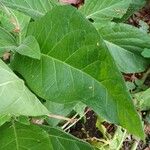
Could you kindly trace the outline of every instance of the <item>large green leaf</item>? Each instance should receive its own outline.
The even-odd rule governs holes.
[[[5,115],[9,114],[14,115],[27,115],[31,116],[44,115],[48,114],[48,112],[47,110],[33,94],[25,87],[24,82],[15,75],[4,63],[0,60],[0,100],[0,115]]]
[[[34,35],[40,46],[42,55],[40,61],[16,55],[12,64],[15,69],[24,77],[30,87],[36,94],[44,99],[64,104],[67,103],[78,102],[80,101],[91,107],[102,117],[110,121],[118,124],[128,129],[128,131],[135,134],[135,135],[143,137],[142,127],[138,116],[131,101],[131,100],[120,74],[112,58],[102,40],[97,32],[90,22],[83,18],[83,16],[73,8],[68,6],[63,6],[59,7],[56,7],[43,18],[30,24],[28,32],[28,35]]]
[[[148,63],[146,59],[141,56],[141,52],[142,52],[144,48],[150,48],[149,41],[150,43],[150,36],[147,34],[136,28],[126,24],[120,24],[110,23],[102,27],[99,27],[99,32],[105,41],[109,50],[113,56],[121,71],[127,73],[132,73],[145,71],[149,63]]]
[[[6,124],[1,127],[0,128],[0,149],[3,150],[22,150],[26,149],[35,150],[71,150],[69,149],[76,150],[94,150],[94,148],[87,143],[83,142],[82,141],[71,136],[65,133],[60,130],[53,128],[47,128],[48,132],[47,132],[43,129],[37,126],[33,125],[31,125],[29,126],[18,123],[9,123],[11,124]]]
[[[52,9],[52,7],[56,5],[57,1],[58,0],[1,0],[2,3],[6,6],[12,8],[16,10],[18,10],[30,16],[34,19],[37,19],[45,15],[48,11]]]
[[[95,23],[101,23],[107,21],[111,21],[114,17],[116,18],[120,18],[125,14],[127,9],[128,9],[129,5],[131,2],[131,0],[85,0],[85,4],[80,9],[83,14],[89,19],[93,19]]]

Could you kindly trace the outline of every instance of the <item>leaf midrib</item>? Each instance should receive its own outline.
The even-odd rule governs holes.
[[[16,144],[16,150],[19,150],[19,146],[18,141],[17,133],[14,121],[12,121],[12,125],[14,133],[15,140]]]
[[[85,72],[84,71],[74,67],[69,64],[68,64],[65,62],[53,57],[42,53],[41,55],[44,57],[47,57],[51,59],[59,62],[64,64],[69,67],[82,73],[83,74],[84,74],[89,77],[93,79],[95,81],[97,81],[95,82],[99,84],[104,88],[105,90],[105,88],[101,82],[103,82],[107,80],[115,80],[113,78],[111,79],[112,78],[102,80],[100,81],[96,79],[89,74]],[[84,67],[83,69],[85,69]],[[105,58],[104,57],[104,59],[105,59]],[[41,58],[41,60],[42,60],[42,59]],[[92,64],[92,63],[91,62],[91,64]],[[84,100],[85,100],[85,99],[84,98]]]
[[[89,77],[93,80],[99,84],[105,89],[105,88],[101,83],[101,82],[97,80],[93,77],[82,70],[79,69],[74,67],[69,64],[68,64],[65,62],[60,60],[48,55],[42,53],[41,55],[45,57],[47,57],[51,59],[61,63],[75,70],[77,70],[77,71],[82,73],[83,74],[84,74]],[[84,98],[84,100],[85,100],[85,99]]]

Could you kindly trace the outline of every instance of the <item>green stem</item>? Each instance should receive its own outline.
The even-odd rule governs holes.
[[[124,132],[121,140],[119,144],[119,145],[116,150],[120,150],[124,141],[126,137],[127,132],[124,128]]]
[[[136,150],[138,146],[139,142],[139,141],[136,140],[133,144],[131,148],[131,150]]]
[[[89,109],[82,115],[84,116],[80,116],[77,120],[76,118],[76,121],[75,121],[63,130],[66,131],[72,127],[73,126],[79,121],[88,113]]]

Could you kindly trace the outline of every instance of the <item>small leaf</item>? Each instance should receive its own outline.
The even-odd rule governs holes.
[[[5,123],[10,121],[11,120],[11,116],[9,115],[0,115],[0,126],[1,126]]]
[[[24,82],[20,79],[8,68],[6,64],[5,64],[0,60],[0,100],[0,115],[19,115],[36,116],[49,114],[47,110],[40,102],[36,97],[35,95],[30,92],[24,84]]]
[[[136,87],[136,85],[132,82],[127,81],[126,84],[128,90],[131,91],[135,89]]]
[[[39,59],[41,58],[40,48],[38,43],[34,36],[29,36],[27,37],[26,37],[19,47],[18,47],[15,49],[19,54],[27,56],[32,58]]]
[[[150,58],[150,49],[145,48],[143,52],[141,53],[143,57],[148,58]]]
[[[145,91],[137,93],[134,95],[136,103],[136,106],[142,111],[144,111],[145,109],[145,111],[150,109],[150,88]]]
[[[147,33],[149,33],[149,25],[145,22],[141,20],[139,22],[140,28],[139,29],[144,32]]]
[[[80,115],[80,117],[84,117],[85,116],[84,112],[85,114],[85,108],[87,107],[84,103],[80,102],[76,104],[73,109],[76,113]]]
[[[110,141],[110,145],[109,146],[111,150],[120,150],[123,144],[124,140],[125,140],[127,135],[126,131],[125,130],[124,132],[122,128],[118,126],[116,131],[115,132],[115,133],[112,140]]]

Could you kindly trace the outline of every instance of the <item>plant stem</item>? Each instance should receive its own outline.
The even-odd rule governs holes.
[[[77,121],[75,121],[66,128],[63,130],[66,131],[76,124],[78,121],[82,119],[82,117],[86,115],[88,113],[90,109],[88,109],[83,115],[83,116],[79,116],[81,117],[75,120]]]
[[[127,132],[124,128],[124,132],[121,140],[117,149],[118,150],[120,150],[124,141],[126,137]]]
[[[86,138],[83,140],[88,141],[95,141],[103,143],[106,145],[109,145],[111,143],[109,141],[102,139],[101,139],[94,137],[90,138],[92,137],[88,138]]]
[[[50,118],[55,118],[56,119],[65,120],[73,123],[74,121],[75,123],[75,119],[70,118],[72,119],[59,115],[49,114],[50,115],[46,115]]]
[[[62,128],[63,129],[64,129],[72,122],[69,121],[63,125]],[[71,119],[75,119],[78,115],[78,113],[74,115]]]
[[[131,149],[132,150],[136,150],[138,146],[139,142],[140,141],[135,140],[135,141],[132,146]]]

